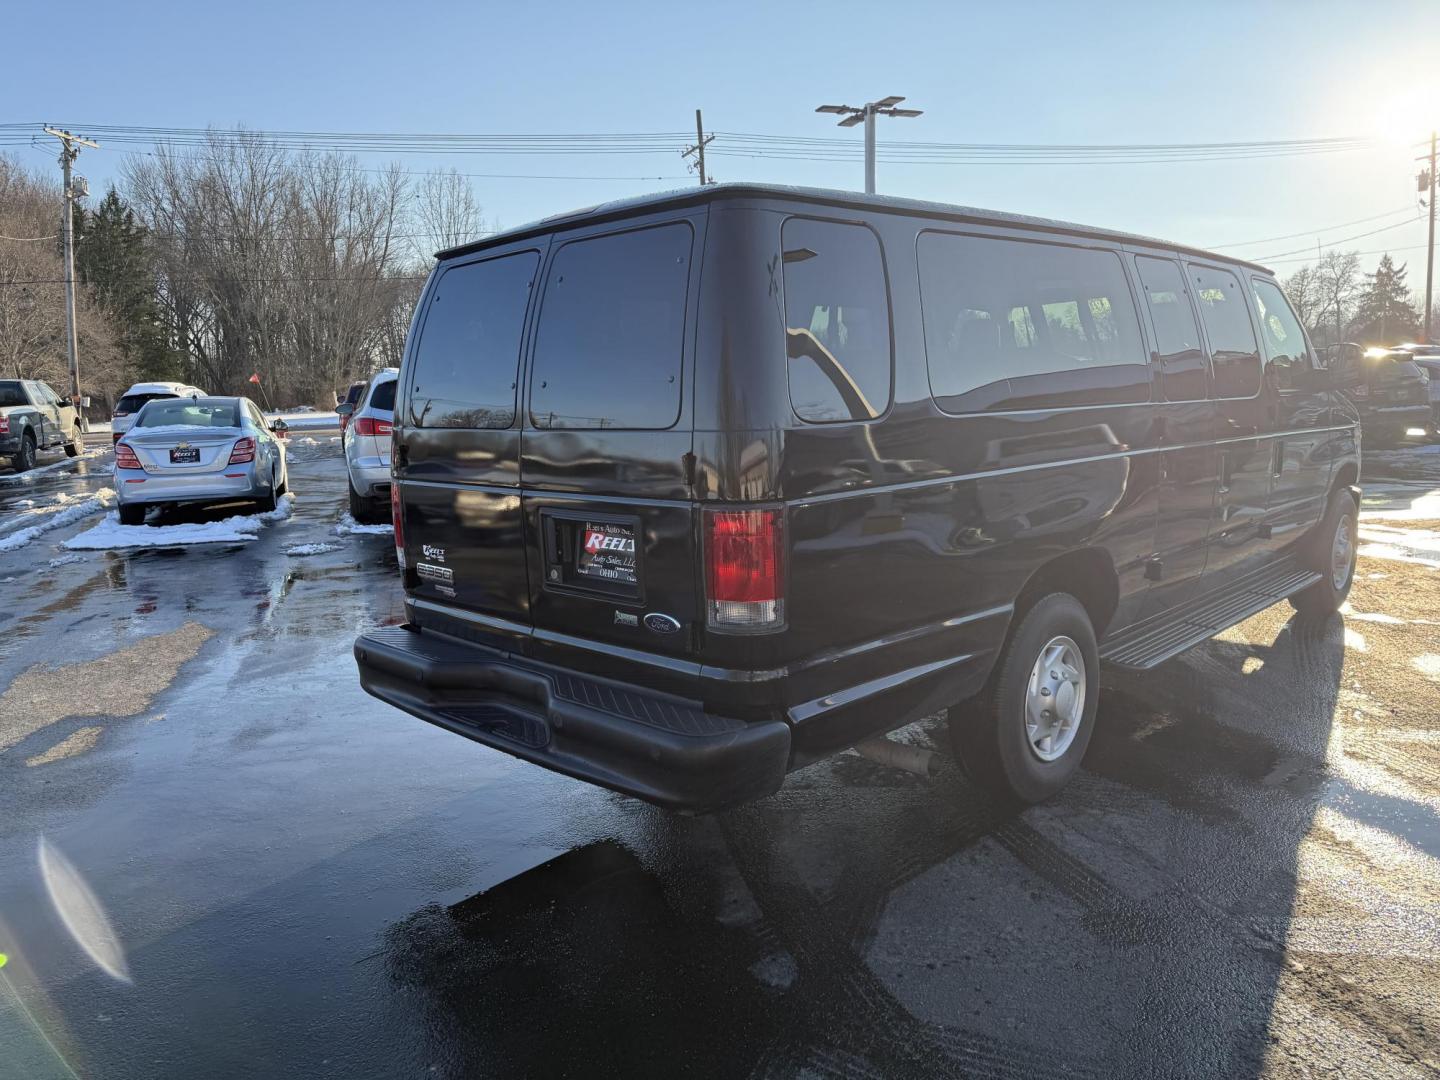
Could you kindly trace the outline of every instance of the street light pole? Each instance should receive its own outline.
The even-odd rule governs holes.
[[[78,144],[98,149],[98,143],[74,135],[67,131],[46,127],[45,132],[61,140],[60,163],[62,167],[64,210],[62,220],[67,351],[71,381],[71,400],[83,420],[84,411],[81,406],[80,383],[75,306],[73,215],[73,206],[77,193],[71,168],[79,153]]]
[[[890,96],[859,107],[852,107],[844,105],[821,105],[815,112],[840,115],[845,117],[837,123],[841,127],[851,127],[865,123],[865,193],[874,194],[876,187],[875,176],[876,152],[875,117],[879,115],[899,117],[917,117],[922,115],[922,110],[895,108],[906,99],[901,96]]]

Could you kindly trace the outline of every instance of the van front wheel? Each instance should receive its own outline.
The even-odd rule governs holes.
[[[1310,539],[1306,562],[1321,575],[1321,579],[1290,598],[1291,605],[1303,619],[1321,620],[1338,611],[1346,601],[1354,578],[1358,541],[1358,508],[1354,495],[1347,489],[1333,494],[1320,525]]]
[[[969,780],[1001,799],[1037,804],[1062,789],[1081,764],[1093,731],[1099,688],[1099,663],[1094,631],[1084,607],[1069,593],[1051,593],[1032,605],[1009,635],[986,689],[979,697],[950,709],[949,726],[956,755]]]

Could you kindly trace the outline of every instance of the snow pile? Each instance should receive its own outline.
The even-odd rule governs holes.
[[[57,557],[48,561],[48,567],[52,569],[78,562],[84,561],[84,556],[77,554],[70,554]]]
[[[35,525],[17,531],[0,539],[0,552],[10,551],[24,546],[44,533],[67,525],[114,505],[117,497],[113,491],[106,489],[81,502],[68,505],[51,514]]]
[[[323,543],[295,544],[284,551],[287,556],[303,556],[323,554],[340,549],[338,545]]]
[[[335,535],[385,535],[393,533],[393,525],[386,523],[371,525],[361,524],[356,521],[350,513],[346,511],[334,529]]]
[[[263,526],[288,519],[293,511],[294,495],[288,493],[280,499],[275,511],[251,515],[238,515],[212,522],[179,524],[166,526],[126,526],[120,524],[116,513],[109,514],[99,525],[64,542],[63,547],[73,550],[94,550],[181,546],[202,544],[247,542],[256,538]]]

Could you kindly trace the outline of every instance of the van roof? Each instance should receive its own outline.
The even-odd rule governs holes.
[[[440,251],[436,257],[443,259],[478,251],[529,236],[547,233],[582,223],[632,216],[670,207],[686,206],[727,199],[762,198],[934,217],[938,219],[988,225],[1013,226],[1051,233],[1158,247],[1244,266],[1270,273],[1266,266],[1198,248],[1132,233],[1077,224],[1034,216],[899,197],[864,194],[842,190],[741,182],[673,190],[602,203],[550,216],[479,240]]]

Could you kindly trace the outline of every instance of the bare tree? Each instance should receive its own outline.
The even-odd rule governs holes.
[[[1314,337],[1318,328],[1318,321],[1322,314],[1322,299],[1320,293],[1320,285],[1315,268],[1307,265],[1297,270],[1282,282],[1283,289],[1297,316]]]
[[[1327,331],[1333,328],[1332,342],[1343,341],[1361,291],[1362,283],[1358,253],[1333,251],[1325,252],[1314,267],[1315,285],[1318,306],[1316,315],[1317,321]]]
[[[452,169],[424,175],[414,187],[414,214],[417,230],[413,237],[415,252],[427,261],[435,251],[453,247],[479,238],[486,231],[481,208],[467,178]]]

